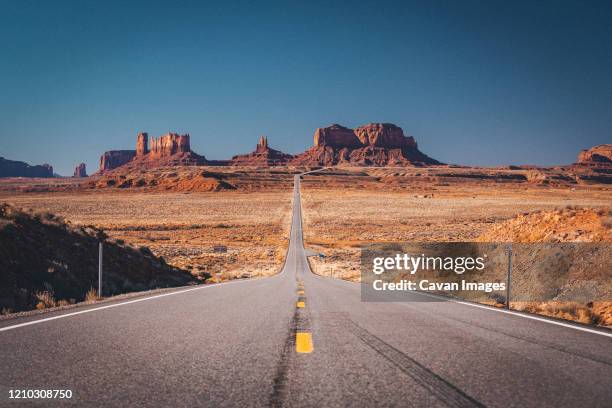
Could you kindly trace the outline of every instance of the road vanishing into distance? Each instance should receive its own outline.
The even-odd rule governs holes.
[[[294,178],[293,215],[289,248],[282,272],[274,277],[200,286],[134,299],[81,307],[0,322],[0,406],[16,406],[18,402],[7,398],[10,389],[72,389],[73,397],[68,401],[40,401],[40,407],[63,403],[75,406],[156,406],[179,407],[212,406],[280,406],[313,407],[341,406],[454,407],[610,407],[612,403],[612,338],[608,332],[456,301],[436,302],[369,303],[361,301],[359,284],[314,275],[309,268],[303,243],[300,197],[300,175]],[[32,406],[32,399],[20,403]]]

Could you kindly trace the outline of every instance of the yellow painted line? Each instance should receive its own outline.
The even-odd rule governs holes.
[[[296,305],[298,309],[299,308],[304,308],[305,306],[305,302],[303,301],[298,301]]]
[[[305,294],[304,290],[298,290],[297,294],[299,295],[303,295]]]
[[[311,353],[313,350],[312,336],[311,333],[305,332],[296,332],[296,353]]]

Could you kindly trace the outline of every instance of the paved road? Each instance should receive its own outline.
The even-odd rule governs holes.
[[[610,406],[612,399],[612,337],[454,302],[361,303],[359,285],[312,275],[308,267],[302,239],[299,181],[296,177],[291,240],[283,272],[275,277],[201,287],[168,295],[32,317],[0,322],[0,405],[15,406],[7,398],[9,389],[56,388],[73,390],[75,406],[389,406],[508,406],[559,407]],[[304,308],[296,307],[299,300],[304,302]]]

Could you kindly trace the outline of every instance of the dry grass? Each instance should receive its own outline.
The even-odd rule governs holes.
[[[34,294],[37,300],[36,309],[40,310],[54,307],[58,304],[57,303],[52,292],[48,291],[41,291]]]
[[[596,324],[604,326],[612,326],[612,302],[592,302],[585,304],[581,304],[574,302],[511,302],[512,309],[530,312],[563,319],[576,321],[585,324]]]
[[[96,290],[94,288],[90,288],[85,295],[84,302],[87,303],[93,303],[100,300],[101,298],[98,294]]]

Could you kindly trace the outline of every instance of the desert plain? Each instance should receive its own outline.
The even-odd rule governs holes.
[[[612,191],[609,185],[547,182],[531,182],[514,176],[529,171],[489,170],[456,171],[459,176],[448,177],[448,169],[410,169],[345,167],[331,168],[305,176],[302,185],[302,200],[305,246],[325,256],[308,258],[313,272],[325,276],[355,281],[360,279],[360,246],[374,242],[551,241],[555,242],[596,241],[610,242],[610,207]],[[205,282],[269,276],[281,270],[287,246],[291,217],[291,176],[307,168],[258,169],[238,168],[205,168],[194,166],[150,171],[137,175],[93,176],[79,181],[74,179],[55,180],[5,179],[0,187],[0,201],[34,212],[51,212],[73,225],[94,226],[105,231],[111,240],[137,248],[146,247],[170,265],[187,271]],[[608,325],[612,322],[612,309],[608,306],[566,305],[562,308],[545,305],[517,305],[512,307],[580,321]],[[529,226],[530,238],[516,236],[522,222],[536,217],[537,228]],[[139,181],[143,176],[166,182],[154,185]]]
[[[290,221],[291,197],[290,192],[264,192],[248,193],[238,192],[210,193],[204,192],[190,193],[178,192],[151,193],[125,191],[81,192],[33,193],[3,197],[2,200],[18,207],[40,212],[51,212],[76,225],[93,225],[104,230],[112,240],[121,241],[137,247],[144,246],[149,247],[155,255],[163,257],[168,264],[187,270],[197,276],[207,276],[211,282],[242,277],[266,276],[278,272],[278,267],[283,261],[287,245]]]

